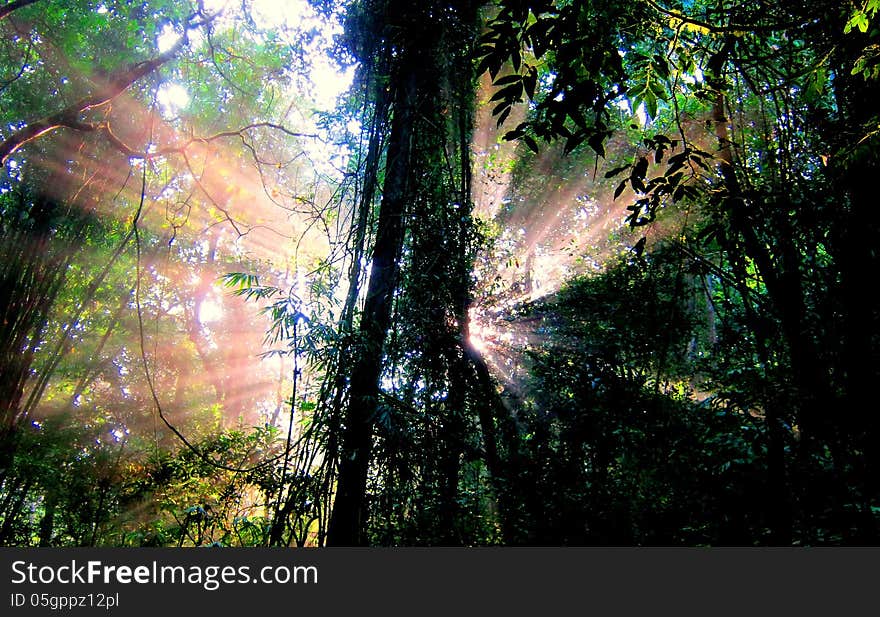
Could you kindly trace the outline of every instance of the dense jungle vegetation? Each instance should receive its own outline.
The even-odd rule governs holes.
[[[866,545],[880,541],[880,418],[872,387],[880,378],[878,223],[873,179],[880,177],[880,0],[764,0],[445,0],[290,0],[14,0],[0,12],[0,546],[644,545]]]

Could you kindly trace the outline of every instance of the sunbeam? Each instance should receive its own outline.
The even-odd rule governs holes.
[[[42,145],[45,155],[25,165],[62,181],[47,183],[53,197],[105,222],[108,249],[83,248],[70,267],[85,288],[100,274],[114,250],[119,252],[111,274],[113,285],[138,279],[140,315],[129,292],[119,298],[85,293],[79,321],[61,352],[63,371],[55,371],[45,386],[35,417],[46,417],[74,409],[111,410],[119,427],[149,434],[151,398],[141,374],[128,366],[138,366],[138,329],[143,328],[144,349],[156,398],[174,424],[195,434],[220,428],[278,423],[290,389],[291,375],[283,357],[266,354],[265,335],[271,324],[260,303],[233,295],[217,281],[228,272],[260,272],[260,284],[291,288],[303,303],[309,300],[303,282],[294,285],[288,272],[305,272],[311,285],[313,271],[323,272],[344,229],[328,226],[325,216],[334,190],[314,164],[337,154],[320,133],[311,110],[329,107],[350,81],[352,73],[335,70],[327,59],[310,78],[320,80],[311,102],[299,92],[302,108],[292,104],[272,121],[241,123],[229,117],[229,123],[196,129],[190,111],[193,95],[173,74],[156,81],[145,103],[142,92],[124,92],[102,111],[101,122],[93,132],[57,131]],[[281,32],[305,18],[312,27],[321,28],[317,15],[300,6],[257,3],[253,11],[259,28]],[[168,52],[179,43],[180,33],[167,24],[156,39],[158,53]],[[70,81],[89,81],[58,55],[59,67]],[[141,263],[135,268],[132,232],[136,213]],[[209,13],[223,10],[223,2],[204,5]],[[97,343],[80,332],[99,331]],[[106,304],[119,309],[93,311]],[[199,35],[193,45],[208,44]],[[9,166],[18,172],[17,159]]]
[[[628,190],[616,201],[612,195],[614,187],[602,182],[605,163],[601,159],[581,168],[583,156],[563,153],[560,145],[545,148],[538,154],[530,154],[523,144],[504,140],[502,135],[525,117],[525,105],[518,105],[504,125],[497,126],[488,101],[494,92],[485,74],[480,84],[473,144],[475,215],[484,221],[490,231],[490,245],[477,259],[475,301],[469,312],[470,342],[482,354],[498,379],[511,392],[520,392],[522,381],[527,378],[526,350],[540,348],[545,339],[544,314],[532,307],[552,302],[554,296],[570,279],[600,272],[607,264],[625,254],[646,234],[652,242],[674,231],[670,225],[659,223],[638,231],[631,229],[625,220],[625,201],[631,194]]]

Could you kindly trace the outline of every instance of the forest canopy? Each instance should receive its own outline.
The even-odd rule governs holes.
[[[0,546],[820,545],[876,544],[880,519],[880,424],[870,385],[880,378],[877,226],[871,181],[880,171],[880,1],[832,2],[472,0],[95,1],[14,0],[0,12]]]

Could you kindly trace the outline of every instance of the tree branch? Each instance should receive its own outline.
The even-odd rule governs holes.
[[[658,12],[683,24],[689,24],[710,33],[717,34],[753,33],[753,34],[775,32],[798,27],[802,24],[792,22],[784,24],[772,24],[763,26],[757,25],[738,24],[718,25],[707,22],[694,18],[672,9],[665,8],[653,0],[643,0],[646,4]]]
[[[186,42],[186,36],[183,36],[175,45],[165,52],[149,60],[133,64],[110,79],[105,86],[97,92],[80,100],[61,111],[29,124],[14,133],[0,144],[0,165],[5,164],[9,157],[26,144],[49,132],[62,128],[69,128],[82,131],[93,131],[98,127],[80,122],[79,116],[86,111],[107,105],[138,81],[148,75],[173,58]]]
[[[13,12],[18,9],[33,4],[39,0],[16,0],[0,8],[0,22],[7,17]]]
[[[27,49],[25,53],[20,67],[14,77],[4,81],[0,85],[0,93],[4,90],[20,78],[21,78],[28,66],[31,52],[33,47],[33,42],[29,41]]]

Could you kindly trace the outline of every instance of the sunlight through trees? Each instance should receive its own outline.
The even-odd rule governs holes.
[[[878,169],[879,3],[755,2],[422,1],[106,0],[33,0],[0,7],[0,545],[78,546],[573,545],[810,545],[875,544],[880,514],[880,421],[870,401],[878,374],[877,227],[871,181]]]

